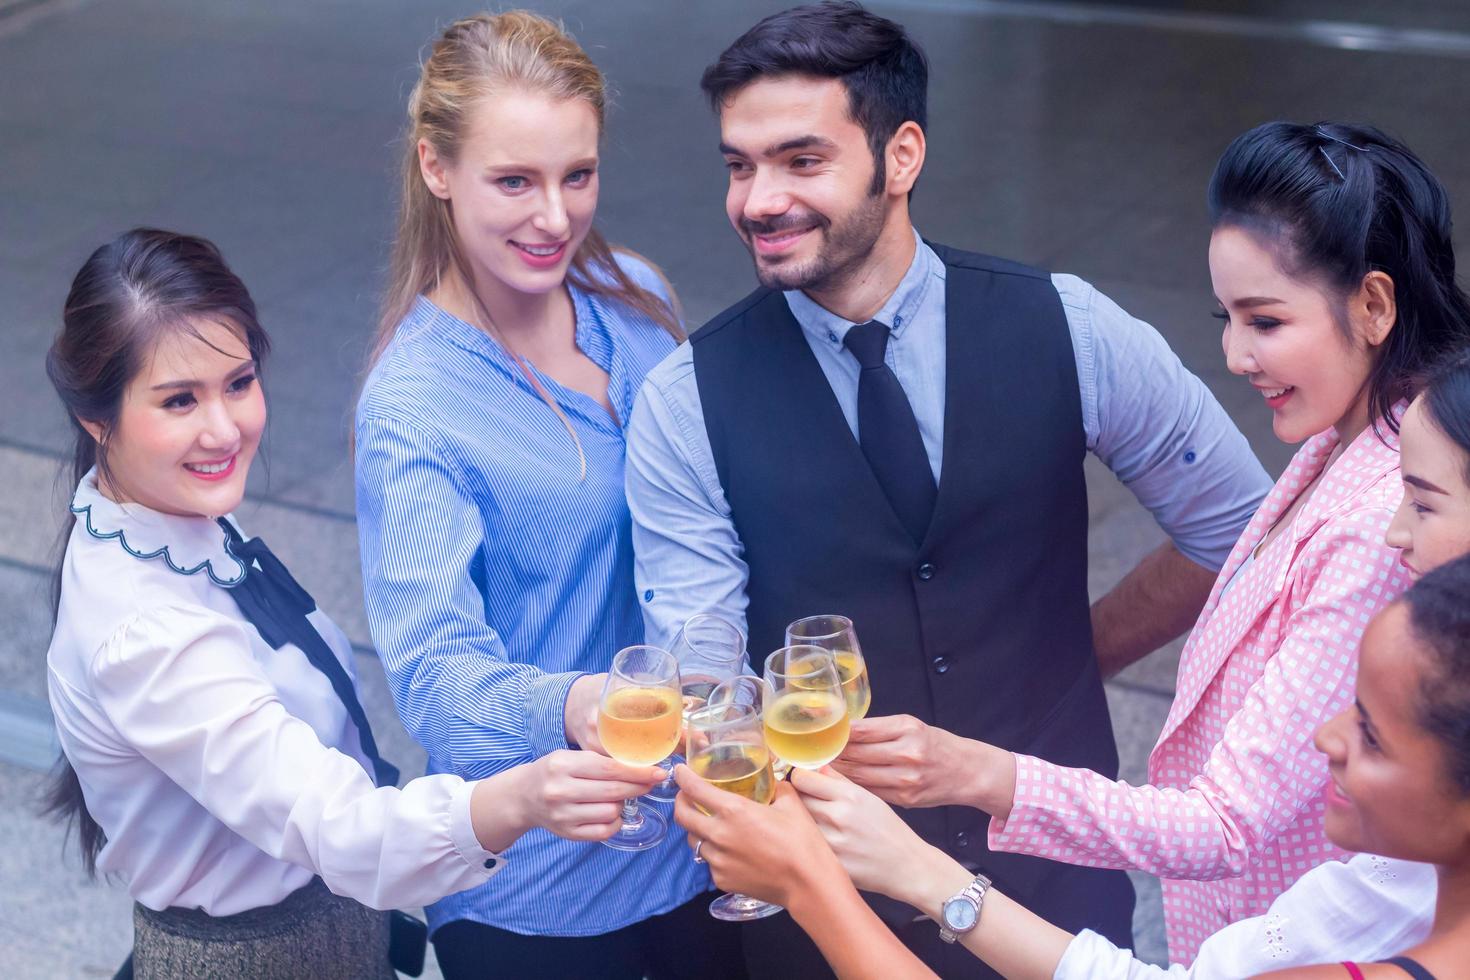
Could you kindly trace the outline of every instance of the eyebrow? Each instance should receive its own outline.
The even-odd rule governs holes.
[[[484,169],[484,173],[530,173],[539,172],[541,168],[530,164],[512,163],[486,165]],[[598,162],[597,157],[588,157],[571,162],[566,168],[568,172],[595,166]]]
[[[1410,485],[1425,491],[1448,495],[1449,492],[1422,478],[1408,474],[1403,474],[1402,477],[1403,482]]]
[[[793,150],[814,148],[835,149],[837,145],[833,140],[814,134],[806,134],[777,143],[768,145],[760,155],[767,157],[774,157]],[[722,141],[719,145],[720,152],[725,155],[745,156],[744,152]]]
[[[150,390],[156,391],[173,389],[182,390],[188,390],[201,385],[198,380],[190,379],[164,382],[153,386]],[[232,380],[255,368],[254,360],[250,359],[226,375],[226,381]]]
[[[1283,301],[1277,298],[1261,296],[1248,297],[1235,301],[1232,305],[1239,307],[1250,308],[1270,305],[1281,304]]]

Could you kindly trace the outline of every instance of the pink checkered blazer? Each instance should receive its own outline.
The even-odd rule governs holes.
[[[1345,856],[1324,836],[1324,795],[1328,777],[1325,758],[1311,744],[1318,726],[1353,703],[1358,645],[1369,619],[1408,586],[1407,574],[1383,536],[1402,495],[1397,438],[1382,426],[1383,443],[1370,426],[1327,470],[1313,495],[1285,529],[1232,584],[1231,579],[1278,518],[1321,470],[1338,442],[1332,430],[1313,437],[1301,448],[1258,510],[1227,560],[1181,656],[1175,699],[1149,762],[1150,785],[1134,787],[1087,770],[1063,768],[1029,756],[1018,756],[1016,802],[1006,822],[992,821],[989,838],[992,849],[1031,854],[1080,865],[1141,870],[1161,877],[1170,961],[1190,964],[1204,939],[1233,921],[1263,913],[1276,897],[1313,866]]]

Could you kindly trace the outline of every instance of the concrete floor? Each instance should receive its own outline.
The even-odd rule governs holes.
[[[396,723],[363,627],[345,436],[390,234],[400,122],[422,42],[475,3],[370,0],[201,4],[187,0],[0,0],[0,460],[10,484],[0,510],[0,713],[1,751],[18,760],[44,756],[45,579],[65,491],[55,480],[67,429],[40,367],[72,275],[92,248],[128,226],[151,224],[213,237],[252,289],[277,348],[267,376],[274,424],[242,518],[273,544],[363,649],[368,704],[392,756],[412,772],[423,760]],[[1107,3],[910,0],[872,5],[910,27],[932,57],[930,160],[914,202],[919,227],[930,238],[1082,275],[1163,331],[1185,362],[1211,385],[1274,473],[1292,451],[1273,440],[1263,406],[1222,364],[1205,262],[1204,185],[1217,154],[1237,132],[1268,118],[1370,120],[1400,135],[1438,170],[1458,202],[1470,191],[1470,165],[1459,117],[1470,76],[1470,16],[1461,2],[1150,0],[1125,9]],[[616,91],[604,152],[601,224],[609,236],[662,262],[696,323],[750,289],[749,260],[724,221],[715,124],[696,91],[699,72],[727,43],[777,3],[572,0],[532,4],[562,17],[606,72]],[[128,903],[121,887],[88,883],[60,853],[60,831],[32,813],[40,777],[23,765],[0,764],[0,933],[10,977],[109,976],[131,941]],[[1144,513],[1099,466],[1091,474],[1092,588],[1101,593],[1161,538]],[[1172,695],[1177,643],[1109,686],[1128,778],[1138,780]],[[1140,877],[1139,953],[1162,956],[1156,888]],[[1322,29],[1322,19],[1391,29]]]

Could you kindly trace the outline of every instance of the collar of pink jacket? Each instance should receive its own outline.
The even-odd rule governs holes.
[[[1221,570],[1182,655],[1178,691],[1159,741],[1159,746],[1183,724],[1230,655],[1267,609],[1277,602],[1288,585],[1300,549],[1329,521],[1363,505],[1364,496],[1389,480],[1400,490],[1397,474],[1400,466],[1398,434],[1381,421],[1361,432],[1330,467],[1305,505],[1293,517],[1290,525],[1256,558],[1256,566],[1245,574],[1263,576],[1269,587],[1256,589],[1233,588],[1223,600],[1225,606],[1239,602],[1240,608],[1229,608],[1224,633],[1207,630],[1222,605],[1225,585],[1301,492],[1321,472],[1338,443],[1337,432],[1329,429],[1310,438],[1299,450],[1254,515]],[[1401,417],[1407,403],[1401,403],[1393,409],[1395,418]]]

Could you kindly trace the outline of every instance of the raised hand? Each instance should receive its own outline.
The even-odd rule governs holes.
[[[793,788],[784,783],[778,784],[774,801],[764,806],[713,786],[683,764],[674,769],[681,790],[675,803],[674,818],[688,833],[689,843],[708,864],[716,884],[725,889],[777,903],[793,909],[823,885],[838,882],[845,884],[847,877]]]
[[[568,744],[595,752],[604,752],[598,733],[597,724],[600,701],[607,674],[600,673],[581,676],[572,685],[568,692],[564,709],[564,726]]]
[[[1010,752],[933,727],[908,714],[854,720],[845,752],[832,764],[838,771],[887,802],[904,807],[928,807],[959,804],[978,807],[1003,818],[1009,811],[1014,792],[1014,758]]]
[[[612,836],[621,826],[621,801],[639,796],[663,778],[662,770],[653,766],[630,766],[591,751],[559,750],[478,783],[471,798],[472,823],[482,847],[498,852],[532,827],[541,827],[563,838],[582,841],[602,841]]]
[[[886,802],[830,767],[817,772],[793,771],[790,781],[828,844],[858,888],[902,899],[901,886],[933,848],[916,835]]]

